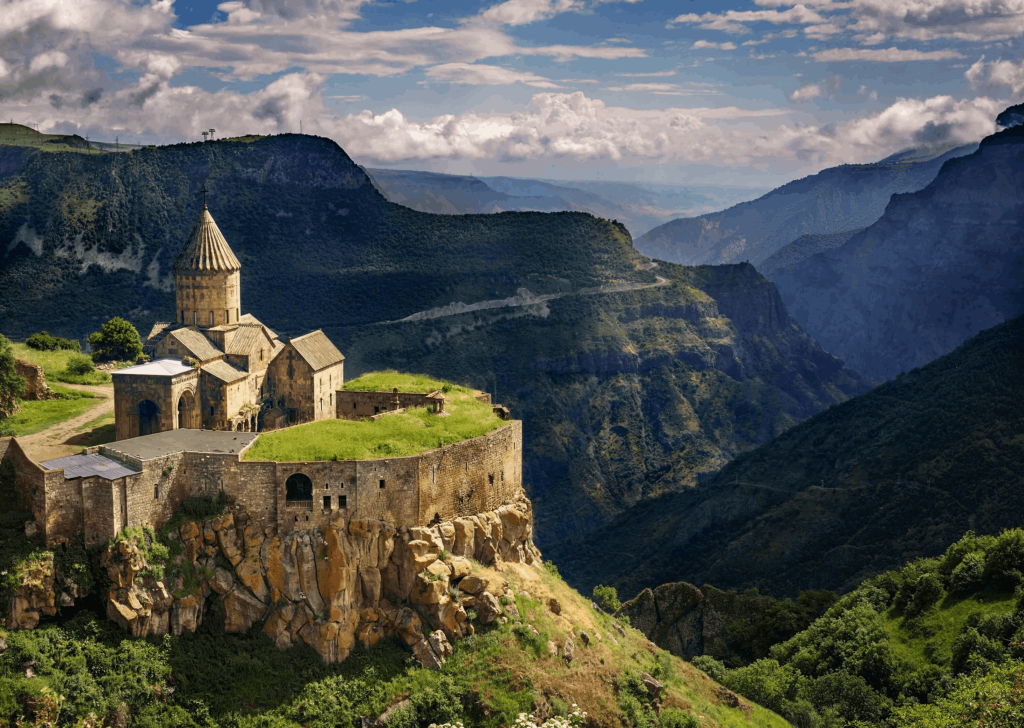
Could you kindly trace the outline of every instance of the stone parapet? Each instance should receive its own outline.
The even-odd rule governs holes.
[[[25,379],[26,385],[23,400],[30,401],[47,400],[56,398],[56,394],[47,386],[44,371],[42,366],[19,359],[15,359],[15,373]]]

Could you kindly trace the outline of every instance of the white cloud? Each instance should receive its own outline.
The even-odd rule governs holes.
[[[691,47],[692,50],[703,49],[736,50],[736,45],[731,42],[718,43],[701,40],[697,40]]]
[[[701,28],[743,34],[751,32],[743,23],[766,22],[777,25],[784,24],[822,24],[826,22],[825,18],[802,4],[783,11],[773,10],[743,11],[730,10],[722,14],[706,13],[699,15],[692,13],[680,15],[668,22],[669,27],[679,24],[696,23]]]
[[[823,91],[821,85],[817,84],[810,84],[801,87],[793,91],[788,97],[790,101],[800,101],[807,100],[819,97],[823,95]]]
[[[431,67],[426,70],[426,76],[431,79],[453,83],[476,85],[508,85],[520,82],[536,88],[560,88],[560,86],[549,79],[530,72],[521,72],[492,65],[457,63],[450,63]]]
[[[985,63],[983,56],[965,72],[965,77],[973,89],[992,94],[1004,94],[1008,91],[1010,96],[1019,97],[1024,93],[1024,59],[1016,61],[1002,60]]]
[[[610,60],[628,58],[644,58],[648,55],[643,49],[635,48],[577,46],[553,45],[555,46],[525,47],[515,47],[515,54],[549,56],[560,62],[572,60],[578,58],[594,58]]]
[[[666,71],[650,72],[626,73],[615,73],[616,76],[633,78],[648,77],[670,77],[676,75],[676,70],[664,70]]]
[[[669,83],[647,82],[645,83],[634,83],[623,86],[612,86],[607,88],[611,91],[622,92],[649,92],[658,95],[683,95],[695,93],[708,93],[703,91],[696,91],[684,89],[676,84]]]
[[[865,49],[843,48],[830,49],[816,52],[812,54],[816,61],[821,62],[864,61],[883,62],[931,61],[964,58],[963,54],[953,50],[923,51],[912,49],[900,49],[891,47],[887,49]]]
[[[515,26],[529,24],[565,12],[583,10],[583,4],[578,0],[508,0],[483,10],[478,16],[468,19],[467,22],[494,25],[510,25]]]

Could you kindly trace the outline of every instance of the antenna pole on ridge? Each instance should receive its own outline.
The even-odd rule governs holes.
[[[206,210],[207,208],[207,192],[206,187],[204,182],[204,185],[201,191],[203,195],[203,209]]]

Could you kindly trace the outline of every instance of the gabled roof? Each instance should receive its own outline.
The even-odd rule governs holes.
[[[308,363],[315,372],[337,363],[344,361],[344,357],[341,353],[320,329],[297,338],[290,339],[290,343],[301,357]]]
[[[258,325],[240,325],[231,338],[226,349],[226,354],[239,355],[249,355],[255,347],[257,347],[263,335],[262,327]]]
[[[195,272],[232,271],[240,270],[240,264],[209,212],[205,204],[185,244],[174,262],[173,268],[176,275],[188,275]]]
[[[222,360],[217,360],[201,366],[203,372],[209,374],[226,383],[231,383],[247,377],[247,373],[236,368]]]
[[[239,324],[255,324],[261,326],[268,338],[272,341],[278,340],[278,335],[257,319],[251,314],[247,313],[242,315],[239,319]]]
[[[193,326],[174,330],[170,335],[178,341],[192,356],[200,361],[206,361],[223,356],[224,352],[219,349],[204,335]]]
[[[153,325],[149,334],[146,339],[148,341],[163,333],[165,329],[174,325],[174,322],[158,322]]]
[[[113,376],[129,375],[173,377],[183,373],[192,371],[191,367],[183,364],[179,359],[164,358],[114,371],[112,373]]]

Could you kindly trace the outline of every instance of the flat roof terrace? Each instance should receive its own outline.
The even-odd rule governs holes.
[[[223,453],[227,454],[238,453],[258,437],[259,433],[187,429],[178,429],[119,441],[102,446],[104,451],[108,452],[115,457],[121,455],[143,460],[153,459],[177,452]]]

